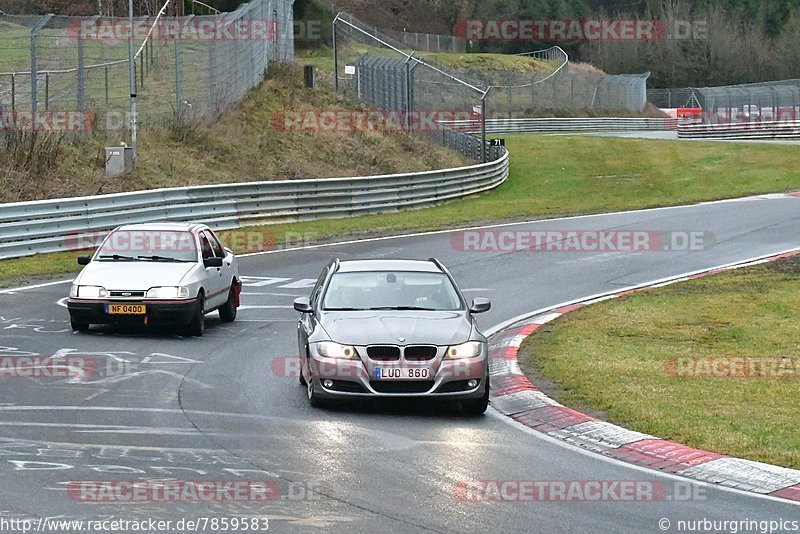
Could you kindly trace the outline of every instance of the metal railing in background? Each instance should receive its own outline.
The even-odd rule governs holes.
[[[678,126],[678,137],[682,139],[764,139],[787,138],[800,138],[800,121],[792,120],[790,121],[770,121],[728,124],[682,124]]]
[[[486,125],[487,134],[539,133],[554,132],[611,131],[658,131],[677,130],[679,120],[671,118],[629,118],[602,117],[598,118],[527,118],[505,119],[487,119]],[[473,121],[451,121],[444,124],[454,129],[470,133],[478,131],[481,127],[480,123]]]
[[[161,19],[160,26],[135,60],[138,95],[137,121],[139,126],[162,125],[174,119],[189,122],[215,117],[238,102],[248,90],[262,81],[269,61],[291,61],[294,57],[293,0],[252,0],[231,13]],[[96,17],[90,18],[46,15],[42,17],[2,15],[0,19],[0,109],[28,112],[40,110],[93,112],[96,117],[94,127],[102,131],[126,130],[129,126],[130,91],[128,65],[128,41],[122,25],[128,25],[128,19]],[[139,18],[134,22],[147,30],[155,19]],[[136,50],[141,46],[145,35],[137,35]],[[179,27],[181,31],[163,31]]]
[[[77,243],[87,242],[82,236],[98,236],[122,224],[161,221],[199,221],[221,230],[238,228],[243,226],[390,212],[402,209],[425,207],[489,190],[503,183],[508,178],[508,153],[502,151],[499,158],[487,163],[453,169],[383,176],[259,182],[164,189],[118,194],[16,203],[0,205],[0,258],[14,258],[40,253],[74,250]]]
[[[800,116],[800,79],[727,86],[696,88],[697,100],[703,111],[702,118],[704,124],[728,124],[738,122],[745,122],[769,120],[797,120]]]

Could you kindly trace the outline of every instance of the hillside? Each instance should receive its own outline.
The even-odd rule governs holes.
[[[242,103],[215,122],[192,127],[146,130],[141,133],[136,171],[132,175],[119,178],[107,178],[104,174],[103,146],[109,142],[117,142],[116,136],[93,135],[75,142],[39,137],[32,146],[30,137],[18,141],[11,135],[0,137],[0,202],[5,202],[108,193],[164,187],[263,180],[294,179],[400,173],[444,168],[469,163],[461,155],[430,143],[418,136],[378,131],[348,133],[308,131],[278,131],[275,119],[284,110],[318,110],[365,109],[358,103],[335,98],[330,88],[324,84],[313,90],[302,87],[302,69],[298,66],[278,66],[261,86],[253,89]]]

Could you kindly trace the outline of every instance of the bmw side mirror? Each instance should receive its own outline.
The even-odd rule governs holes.
[[[208,268],[211,267],[218,267],[216,268],[222,267],[223,263],[223,259],[218,257],[209,257],[211,258],[206,258],[203,260],[204,266]]]
[[[474,314],[484,313],[491,309],[491,303],[489,299],[480,297],[473,298],[472,304],[470,308],[470,312]]]
[[[77,263],[82,266],[88,265],[90,263],[91,259],[90,257],[86,256],[79,256],[77,259]]]
[[[310,304],[310,299],[307,297],[299,297],[294,302],[294,309],[301,313],[312,313],[313,309]]]

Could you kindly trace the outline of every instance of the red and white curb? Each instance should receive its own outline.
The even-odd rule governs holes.
[[[764,263],[800,254],[800,248],[788,252],[709,269],[630,288],[617,292],[594,296],[536,312],[532,315],[501,327],[489,336],[490,360],[489,367],[491,384],[492,406],[501,413],[534,430],[579,447],[622,461],[710,483],[800,502],[800,471],[700,450],[620,427],[563,406],[540,391],[519,369],[517,358],[522,341],[543,325],[567,313],[591,304],[645,290],[735,269]]]

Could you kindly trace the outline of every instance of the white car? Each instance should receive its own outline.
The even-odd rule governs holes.
[[[217,310],[223,323],[235,320],[242,286],[237,259],[231,251],[223,246],[212,230],[203,224],[180,223],[154,223],[121,226],[110,232],[92,257],[78,257],[78,263],[85,266],[73,282],[67,302],[72,328],[77,331],[87,331],[91,324],[161,324],[178,325],[190,335],[202,336],[205,328],[205,314]]]

